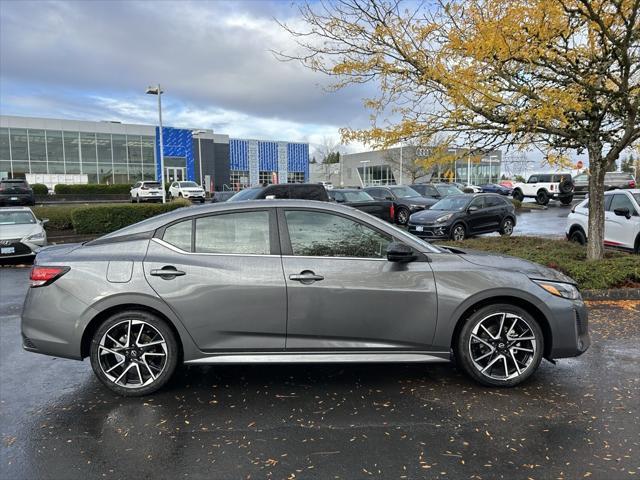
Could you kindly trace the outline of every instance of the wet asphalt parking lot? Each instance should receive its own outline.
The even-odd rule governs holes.
[[[590,318],[593,345],[585,355],[553,365],[545,361],[533,379],[514,389],[487,389],[472,382],[452,365],[344,365],[181,367],[169,387],[147,398],[121,398],[109,392],[94,378],[89,363],[58,359],[25,352],[20,346],[19,317],[27,285],[28,268],[0,268],[0,479],[90,479],[97,478],[174,479],[314,479],[415,478],[496,479],[604,478],[609,479],[640,478],[640,302],[591,303]]]

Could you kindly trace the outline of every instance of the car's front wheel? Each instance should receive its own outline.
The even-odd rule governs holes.
[[[536,320],[525,310],[517,306],[506,304],[496,304],[482,308],[471,315],[467,320],[460,332],[455,347],[456,360],[466,372],[470,376],[482,384],[492,386],[512,387],[528,379],[537,369],[543,356],[544,342],[542,331]]]
[[[175,370],[179,352],[175,336],[165,321],[148,312],[131,310],[115,314],[102,323],[93,336],[90,349],[90,358],[92,367],[99,380],[115,393],[126,396],[138,396],[150,394],[166,384]]]
[[[514,223],[513,219],[509,218],[505,218],[503,221],[501,226],[499,232],[501,236],[511,236],[513,232],[514,228]]]
[[[581,245],[585,245],[587,243],[587,239],[585,234],[583,230],[579,228],[577,228],[573,230],[569,236],[569,240],[573,242],[575,242]]]
[[[458,223],[453,226],[451,230],[451,234],[450,235],[452,240],[457,241],[462,241],[465,239],[466,235],[466,230],[463,224],[462,223]]]

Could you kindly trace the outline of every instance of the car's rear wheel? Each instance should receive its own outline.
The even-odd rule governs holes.
[[[138,396],[150,394],[166,384],[175,370],[178,359],[178,348],[175,336],[167,324],[155,315],[142,311],[123,311],[112,316],[102,323],[93,336],[90,349],[91,364],[95,374],[103,384],[116,393],[126,396]]]
[[[576,228],[570,233],[569,238],[570,241],[578,243],[581,245],[585,245],[587,243],[587,239],[585,234],[584,233],[581,228]]]
[[[511,236],[513,232],[514,228],[514,223],[513,219],[509,218],[505,218],[503,221],[499,231],[500,235],[505,236]]]
[[[453,226],[451,230],[451,234],[450,235],[452,240],[457,241],[461,241],[465,239],[466,235],[466,230],[463,224],[462,223],[458,223]]]
[[[514,199],[521,202],[524,200],[524,196],[521,190],[518,189],[514,190],[514,191],[512,195]]]
[[[491,386],[512,387],[528,379],[537,369],[542,359],[544,348],[544,340],[541,328],[533,317],[522,308],[507,304],[497,304],[481,308],[468,318],[461,331],[455,347],[456,360],[469,376],[484,385]]]
[[[567,206],[571,204],[573,200],[573,196],[568,196],[570,197],[564,197],[560,199],[560,200],[562,204],[563,205]]]
[[[397,223],[401,225],[405,225],[408,223],[410,215],[410,211],[406,208],[402,207],[400,208],[399,208],[396,215],[396,219]]]
[[[538,190],[536,197],[536,202],[540,205],[546,206],[549,202],[549,197],[548,193],[544,190],[540,190],[539,192]]]

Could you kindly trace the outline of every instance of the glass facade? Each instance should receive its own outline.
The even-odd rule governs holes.
[[[155,180],[154,136],[149,136],[50,130],[13,128],[0,128],[0,177],[23,178],[28,174],[86,174],[89,183],[132,183],[139,180]]]

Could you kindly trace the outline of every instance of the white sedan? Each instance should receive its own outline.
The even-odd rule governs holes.
[[[131,188],[130,192],[131,202],[136,202],[138,203],[148,201],[162,201],[162,190],[159,182],[155,181],[139,181]]]
[[[42,247],[47,245],[47,236],[43,226],[49,219],[38,220],[29,207],[24,207],[0,208],[0,262],[22,258],[29,259],[34,256]]]
[[[205,190],[195,182],[191,181],[174,181],[169,188],[169,195],[171,199],[183,198],[204,203],[205,199]]]
[[[604,245],[640,253],[640,189],[631,189],[629,190],[614,190],[605,192],[605,226]],[[589,199],[587,198],[573,208],[567,218],[566,235],[569,240],[585,244],[588,238],[588,209]]]

